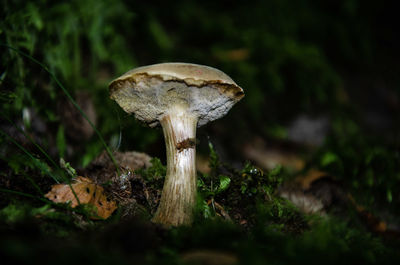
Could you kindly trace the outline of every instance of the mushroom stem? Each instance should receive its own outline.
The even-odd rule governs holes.
[[[189,113],[185,110],[177,108],[162,117],[160,121],[164,135],[166,144],[167,166],[166,176],[159,206],[152,220],[152,222],[175,226],[191,224],[193,217],[193,213],[195,205],[196,195],[196,177],[195,154],[196,154],[195,145],[196,130],[198,118]]]

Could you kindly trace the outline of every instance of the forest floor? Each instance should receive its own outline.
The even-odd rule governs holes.
[[[198,203],[194,224],[189,227],[168,228],[149,222],[159,203],[165,172],[165,168],[158,159],[139,152],[115,152],[114,156],[119,166],[118,172],[106,151],[85,168],[76,171],[64,161],[61,167],[65,170],[68,181],[54,185],[54,180],[33,169],[25,168],[18,175],[11,169],[3,171],[0,181],[2,191],[0,195],[0,252],[5,264],[62,264],[86,263],[107,264],[262,264],[317,264],[357,263],[370,264],[381,263],[393,264],[400,260],[399,245],[399,233],[392,227],[357,204],[335,178],[321,171],[311,170],[289,181],[283,181],[284,169],[279,166],[267,172],[248,163],[240,169],[235,169],[221,162],[210,145],[209,173],[198,173]]]

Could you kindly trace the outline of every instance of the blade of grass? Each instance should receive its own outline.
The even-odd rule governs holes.
[[[78,208],[78,209],[70,207],[68,204],[64,203],[56,203],[50,200],[40,197],[26,193],[18,191],[1,188],[0,187],[0,192],[17,195],[21,196],[38,200],[46,203],[58,208],[71,210],[71,211],[82,214],[86,214],[86,212]]]
[[[97,128],[90,120],[80,107],[72,97],[65,87],[62,84],[55,75],[55,74],[50,71],[45,65],[28,54],[25,53],[20,50],[13,47],[7,44],[4,44],[0,43],[0,46],[3,46],[27,58],[37,64],[51,76],[51,77],[61,89],[67,97],[68,99],[80,113],[90,125],[93,129],[99,138],[101,142],[113,163],[117,171],[118,175],[120,174],[120,171],[117,163],[110,149],[105,142],[101,134],[98,130]]]
[[[2,188],[0,188],[0,192],[13,194],[22,196],[38,200],[42,201],[46,203],[49,203],[54,204],[53,202],[47,199],[26,193],[18,191],[11,190]]]
[[[42,147],[35,142],[30,135],[26,134],[25,131],[20,128],[11,120],[7,117],[2,114],[1,114],[3,118],[4,118],[12,124],[14,128],[18,130],[21,133],[39,150],[47,159],[54,166],[59,169],[61,169],[59,165],[44,151]],[[65,178],[65,176],[62,177]]]
[[[12,137],[0,129],[0,133],[10,140],[13,143],[27,155],[29,156],[29,157],[35,164],[38,168],[53,178],[53,180],[59,183],[59,182],[57,179],[48,169],[38,162],[38,160],[28,151],[22,146]]]
[[[39,192],[41,196],[44,196],[44,193],[43,192],[33,179],[29,176],[27,174],[23,173],[22,175],[29,180],[29,181],[35,189]]]
[[[47,168],[43,167],[43,165],[39,163],[37,159],[33,157],[33,155],[22,146],[12,137],[0,129],[0,133],[8,138],[19,148],[27,155],[31,158],[37,167],[53,178],[54,181],[56,181],[56,183],[60,183],[59,182],[56,178]],[[81,204],[79,199],[70,182],[69,178],[64,178],[67,180],[67,184],[70,188],[73,194],[79,205]]]

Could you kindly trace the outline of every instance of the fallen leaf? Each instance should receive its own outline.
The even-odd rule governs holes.
[[[319,179],[320,179],[329,175],[328,173],[312,168],[305,173],[307,174],[302,174],[296,177],[295,180],[294,180],[297,185],[301,187],[302,190],[306,190],[310,189],[312,183]]]
[[[71,202],[72,209],[80,204],[89,204],[94,206],[97,210],[97,216],[91,216],[91,219],[107,219],[114,211],[117,207],[116,202],[108,199],[104,192],[104,188],[94,183],[88,178],[78,176],[71,185],[65,184],[59,184],[53,185],[51,190],[44,196],[56,203],[62,203]],[[71,187],[74,191],[76,195],[72,192]],[[79,200],[79,204],[76,198],[76,196]]]
[[[298,154],[294,152],[288,151],[278,148],[269,147],[265,141],[265,140],[257,136],[255,139],[243,145],[243,154],[245,158],[253,162],[257,165],[264,169],[272,170],[274,168],[279,165],[297,172],[302,170],[305,166],[305,162]]]

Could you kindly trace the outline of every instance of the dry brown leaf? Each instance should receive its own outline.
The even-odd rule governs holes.
[[[91,219],[99,219],[99,217],[103,219],[107,219],[114,211],[117,207],[116,202],[108,199],[104,192],[104,188],[94,183],[88,178],[83,177],[79,176],[74,181],[70,186],[67,184],[59,184],[53,185],[51,190],[44,196],[56,203],[62,203],[71,202],[71,207],[73,208],[79,205],[77,200],[71,189],[71,187],[74,191],[79,200],[80,204],[89,204],[95,206],[97,210],[97,216],[92,216]]]
[[[294,181],[295,181],[296,184],[300,186],[302,190],[306,190],[310,189],[312,183],[317,180],[330,174],[327,173],[313,168],[312,168],[305,173],[307,174],[303,174],[296,177]]]
[[[256,138],[247,143],[243,145],[243,154],[245,158],[253,162],[257,165],[264,169],[272,170],[274,168],[279,165],[281,165],[286,168],[296,171],[301,171],[305,166],[305,162],[298,154],[294,152],[288,151],[278,148],[268,147],[266,141],[260,137],[256,137]]]

